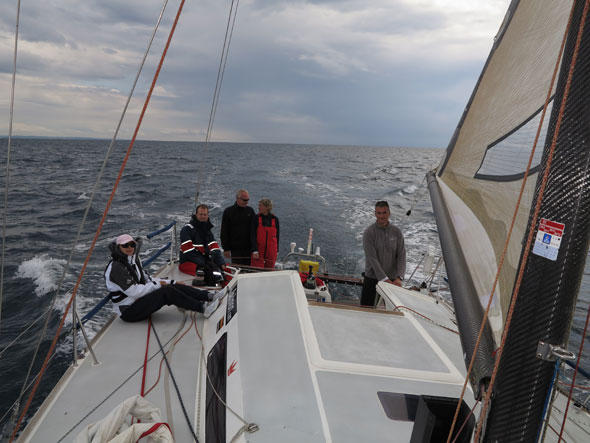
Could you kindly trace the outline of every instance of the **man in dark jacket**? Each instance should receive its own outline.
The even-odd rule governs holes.
[[[248,190],[241,189],[236,192],[236,202],[231,206],[225,209],[223,214],[220,235],[225,257],[231,259],[232,263],[239,264],[250,265],[251,254],[254,250],[251,242],[250,235],[252,220],[255,216],[254,210],[248,206],[249,196]]]
[[[208,206],[204,204],[199,204],[191,218],[190,222],[181,229],[180,236],[180,258],[179,270],[184,273],[192,275],[196,275],[197,269],[201,269],[205,272],[205,276],[214,271],[219,270],[226,264],[219,246],[213,235],[211,230],[213,226],[209,219]]]

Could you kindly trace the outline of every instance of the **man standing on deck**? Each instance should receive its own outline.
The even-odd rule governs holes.
[[[365,268],[362,293],[360,304],[364,306],[375,306],[376,292],[376,286],[379,281],[384,281],[401,287],[406,267],[406,254],[403,235],[400,229],[389,222],[390,212],[387,201],[378,201],[375,206],[376,223],[368,227],[363,234],[363,244],[365,255]]]
[[[249,196],[248,190],[241,189],[236,192],[236,202],[231,206],[224,210],[222,220],[220,237],[225,257],[232,260],[231,262],[237,264],[250,265],[250,260],[253,249],[250,238],[250,233],[252,220],[255,216],[254,210],[248,206]]]

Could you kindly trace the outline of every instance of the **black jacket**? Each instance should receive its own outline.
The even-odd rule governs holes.
[[[220,236],[223,249],[227,251],[237,250],[246,251],[254,251],[255,245],[251,245],[251,224],[255,214],[254,210],[249,206],[241,207],[235,204],[225,209],[223,213]]]
[[[211,230],[214,227],[210,221],[204,222],[199,222],[194,214],[189,223],[182,228],[180,234],[181,247],[180,250],[180,263],[188,262],[192,262],[203,267],[206,262],[207,258],[211,258],[218,265],[223,265],[225,262],[218,245]]]
[[[134,259],[134,266],[138,269],[133,269],[133,265],[129,264],[128,256],[122,253],[114,241],[109,244],[112,259],[107,266],[112,263],[110,275],[109,276],[111,281],[119,286],[124,290],[128,289],[133,284],[146,284],[146,278],[139,257],[139,252],[142,243],[140,238],[135,239],[136,245]]]

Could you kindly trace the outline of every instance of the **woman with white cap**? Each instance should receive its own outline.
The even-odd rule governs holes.
[[[208,317],[214,312],[224,291],[220,291],[210,298],[209,292],[186,285],[163,279],[152,279],[143,269],[139,260],[140,238],[135,239],[128,234],[124,234],[117,237],[109,246],[112,258],[105,271],[106,286],[110,293],[115,312],[125,321],[132,322],[140,321],[145,319],[165,305],[174,305],[184,309],[201,312]]]

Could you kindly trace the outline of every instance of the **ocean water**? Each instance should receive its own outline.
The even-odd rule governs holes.
[[[314,228],[313,241],[327,260],[331,273],[359,276],[364,267],[361,232],[374,221],[373,205],[376,200],[389,200],[393,220],[404,232],[408,256],[407,277],[414,270],[428,248],[440,255],[436,226],[424,180],[425,173],[437,165],[444,151],[436,149],[384,148],[356,146],[326,146],[271,144],[213,143],[207,146],[201,143],[138,141],[133,150],[78,293],[78,311],[82,316],[106,294],[102,274],[109,258],[108,243],[117,235],[125,232],[143,236],[175,220],[182,226],[194,209],[195,190],[200,176],[201,202],[209,204],[214,233],[217,237],[223,208],[234,203],[236,190],[243,187],[249,189],[252,206],[256,209],[259,198],[271,198],[281,226],[279,258],[288,253],[290,241],[306,248],[309,229]],[[117,143],[92,206],[79,244],[72,245],[108,146],[107,140],[13,139],[7,218],[4,296],[0,329],[0,352],[33,321],[48,309],[70,252],[74,248],[73,260],[53,310],[49,328],[33,370],[35,375],[50,343],[68,298],[67,291],[73,287],[103,212],[128,145],[126,141]],[[0,430],[9,417],[6,413],[19,394],[41,326],[41,320],[0,358]],[[66,336],[60,342],[31,409],[36,409],[71,360],[71,336]],[[587,267],[580,294],[583,301],[576,310],[571,349],[578,348],[589,298],[590,272]],[[87,324],[92,336],[111,314],[108,310],[99,314]],[[144,253],[149,254],[168,241],[168,237],[157,237],[144,245]],[[349,288],[334,294],[335,298],[357,299],[358,288]],[[412,283],[420,283],[424,277],[419,268]],[[3,190],[6,178],[5,167],[0,176]],[[585,358],[585,367],[590,368],[590,360]]]

